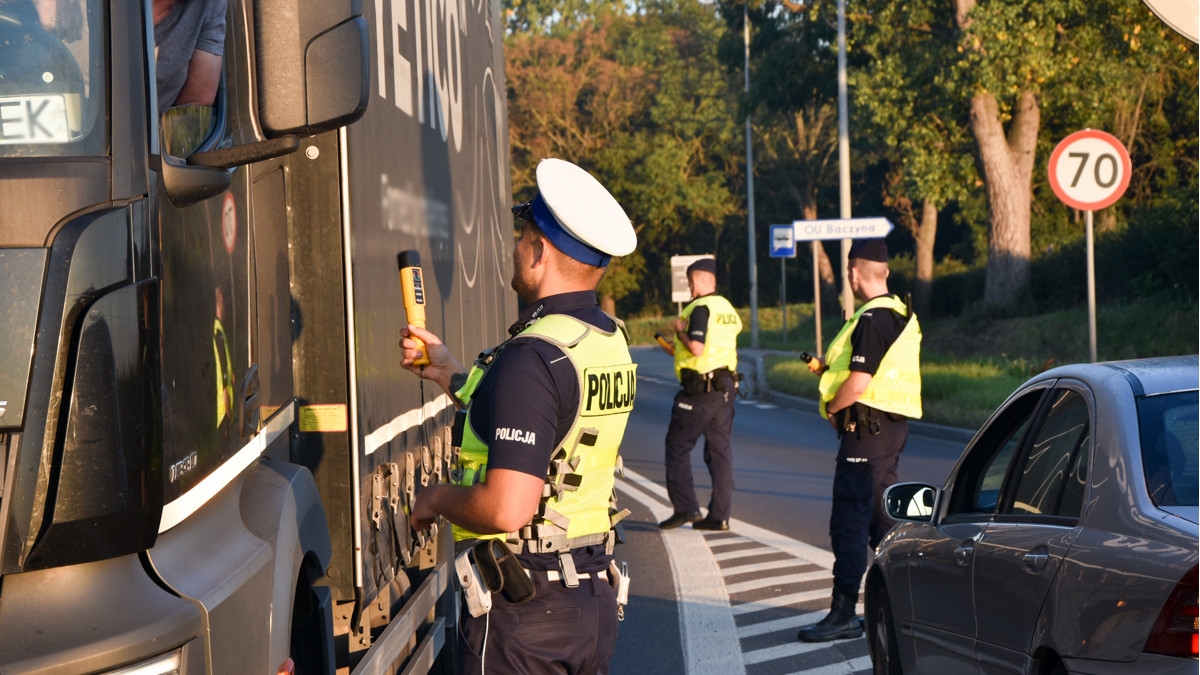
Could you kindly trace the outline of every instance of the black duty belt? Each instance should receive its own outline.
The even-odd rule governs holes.
[[[726,367],[722,367],[706,373],[700,373],[694,370],[685,368],[680,371],[680,382],[686,394],[693,395],[726,390],[726,381],[737,381],[738,376]]]

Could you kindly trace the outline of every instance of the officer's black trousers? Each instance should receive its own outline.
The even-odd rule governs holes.
[[[733,476],[731,439],[736,394],[730,382],[729,392],[717,391],[687,396],[682,390],[675,397],[665,445],[666,485],[669,499],[675,512],[699,511],[699,503],[696,496],[690,454],[700,436],[704,436],[704,460],[712,479],[712,488],[707,517],[719,520],[730,519],[734,485]]]
[[[516,605],[508,602],[498,593],[492,594],[493,606],[489,614],[479,617],[471,617],[462,603],[455,671],[457,675],[564,675],[606,675],[616,642],[618,625],[615,591],[607,580],[596,580],[595,575],[580,576],[578,588],[567,589],[561,581],[548,582],[545,573],[532,572],[536,596],[527,603]]]
[[[834,476],[830,523],[831,548],[835,558],[833,572],[835,588],[848,595],[856,595],[868,565],[870,548],[874,548],[895,522],[887,515],[882,496],[886,488],[896,483],[898,461],[907,439],[907,420],[895,421],[883,419],[880,434],[863,433],[860,438],[856,433],[846,433],[843,437]],[[851,458],[870,458],[861,462],[851,462]]]

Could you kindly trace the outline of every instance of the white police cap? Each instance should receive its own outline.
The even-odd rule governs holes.
[[[636,236],[631,222],[624,210],[603,185],[585,170],[567,161],[552,158],[541,161],[536,170],[538,194],[531,204],[534,222],[559,250],[578,261],[598,267],[607,266],[610,256],[622,256],[630,253],[636,248]]]

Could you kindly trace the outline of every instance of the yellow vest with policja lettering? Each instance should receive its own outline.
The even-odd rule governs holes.
[[[899,336],[887,351],[870,383],[858,402],[873,408],[915,419],[922,417],[920,366],[919,361],[921,332],[917,318],[899,298],[889,295],[872,299],[863,305],[841,329],[830,345],[826,356],[828,368],[822,375],[819,384],[821,416],[828,418],[827,406],[850,373],[849,367],[852,355],[851,337],[860,317],[868,310],[882,308],[894,311],[909,318]]]
[[[728,300],[718,294],[709,294],[693,300],[681,313],[680,318],[686,322],[697,307],[704,306],[709,309],[709,320],[706,328],[705,347],[700,356],[695,356],[686,346],[676,332],[675,339],[675,373],[679,378],[683,369],[690,369],[702,374],[724,367],[728,368],[731,372],[737,370],[737,336],[741,331],[742,323],[737,311]]]
[[[619,330],[609,333],[567,315],[552,314],[539,319],[512,340],[541,339],[558,346],[574,365],[579,378],[580,403],[572,426],[552,458],[537,515],[521,532],[490,535],[481,535],[457,526],[452,529],[456,541],[485,538],[546,539],[548,531],[570,548],[594,542],[581,539],[607,533],[625,513],[616,513],[614,487],[619,448],[636,395],[636,365],[630,358],[624,324],[614,318]],[[473,430],[468,407],[455,483],[468,486],[485,480],[489,446]],[[476,362],[466,383],[455,395],[467,405],[487,367]]]

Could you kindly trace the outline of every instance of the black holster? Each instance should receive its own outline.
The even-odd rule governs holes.
[[[489,590],[502,593],[507,600],[514,604],[522,604],[532,599],[536,593],[531,579],[505,542],[495,539],[485,539],[476,544],[472,551],[472,556]]]
[[[833,414],[839,439],[846,433],[855,433],[859,439],[864,432],[873,435],[879,434],[881,430],[879,416],[887,414],[857,402]]]

